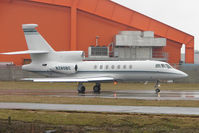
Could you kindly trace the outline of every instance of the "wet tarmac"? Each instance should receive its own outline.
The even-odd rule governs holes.
[[[87,112],[99,112],[118,113],[132,113],[151,114],[165,114],[184,115],[199,115],[199,108],[187,107],[163,107],[145,106],[122,106],[104,105],[88,105],[70,104],[49,104],[31,103],[0,103],[0,109],[15,109],[34,110],[40,110],[59,111],[68,111]]]
[[[108,98],[115,98],[134,99],[153,100],[199,100],[199,91],[195,90],[196,91],[190,90],[188,91],[172,90],[167,91],[162,89],[159,95],[156,94],[154,90],[128,90],[108,91],[103,91],[99,94],[95,94],[91,91],[88,91],[84,94],[78,94],[76,90],[72,90],[54,89],[25,89],[1,89],[0,91],[0,95],[22,95],[41,96],[46,96],[65,97],[89,97]]]

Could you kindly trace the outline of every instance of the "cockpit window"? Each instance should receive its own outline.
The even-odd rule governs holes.
[[[170,65],[166,64],[164,65],[166,65],[168,69],[172,69],[172,67]]]
[[[161,68],[161,65],[160,64],[156,64],[155,68],[156,67],[157,68]]]
[[[161,64],[162,69],[163,68],[165,68],[167,67],[163,64]]]
[[[158,68],[165,68],[172,69],[172,67],[168,64],[156,64],[155,67]]]

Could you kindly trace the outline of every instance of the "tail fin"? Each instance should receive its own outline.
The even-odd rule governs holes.
[[[23,24],[22,26],[25,36],[25,37],[28,47],[29,50],[38,51],[54,51],[53,49],[41,35],[39,34],[35,28],[39,26],[36,24]]]
[[[22,26],[25,36],[25,37],[27,44],[29,50],[23,51],[10,52],[4,53],[0,53],[1,54],[11,55],[20,54],[30,54],[33,63],[34,62],[43,62],[49,59],[49,53],[56,52],[53,49],[47,42],[37,31],[35,28],[39,25],[35,24],[23,24]]]

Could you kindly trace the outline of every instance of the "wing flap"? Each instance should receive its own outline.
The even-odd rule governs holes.
[[[108,77],[95,77],[91,78],[25,78],[21,80],[26,80],[36,82],[97,82],[110,81],[114,81],[114,78]]]
[[[108,77],[96,77],[92,78],[86,78],[88,81],[89,82],[104,81],[114,81],[114,78]]]
[[[0,53],[0,54],[11,55],[24,54],[45,54],[49,53],[49,51],[45,51],[33,50],[28,50],[24,51],[18,51],[14,52]]]

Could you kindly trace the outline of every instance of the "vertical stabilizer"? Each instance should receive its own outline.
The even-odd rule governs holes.
[[[29,50],[38,50],[42,51],[40,50],[45,51],[54,51],[53,49],[47,42],[37,31],[35,28],[39,26],[36,24],[23,24],[22,26],[25,36],[25,37],[28,47]]]

